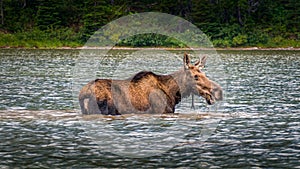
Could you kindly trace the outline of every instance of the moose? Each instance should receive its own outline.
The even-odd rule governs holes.
[[[187,53],[184,53],[183,62],[183,68],[169,75],[158,75],[149,71],[142,71],[136,74],[132,77],[124,80],[98,79],[91,81],[82,88],[79,95],[79,101],[82,113],[89,114],[118,115],[132,113],[175,113],[175,107],[182,99],[191,95],[195,95],[202,96],[209,105],[213,104],[217,101],[222,100],[222,89],[218,84],[208,79],[202,69],[205,65],[207,57],[205,56],[201,58],[193,65],[191,63],[190,58]]]

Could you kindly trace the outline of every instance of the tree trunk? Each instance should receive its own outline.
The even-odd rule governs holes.
[[[238,21],[241,26],[243,26],[243,22],[242,19],[240,6],[238,6],[237,9],[238,17]]]
[[[24,0],[23,5],[22,9],[23,8],[25,8],[27,4],[26,0]]]
[[[1,20],[1,24],[4,25],[4,12],[3,9],[4,11],[3,6],[3,0],[0,0],[0,10]]]

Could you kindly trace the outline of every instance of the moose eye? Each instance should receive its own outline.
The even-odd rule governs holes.
[[[199,78],[198,74],[197,76],[196,74],[194,77],[195,80],[198,80]]]

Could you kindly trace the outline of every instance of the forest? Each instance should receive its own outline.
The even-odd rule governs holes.
[[[144,12],[159,12],[166,13],[181,17],[189,21],[195,25],[207,35],[213,43],[215,47],[225,48],[226,47],[260,47],[264,48],[287,47],[299,48],[300,44],[299,40],[300,36],[300,0],[163,0],[160,2],[152,0],[142,0],[138,1],[130,0],[52,0],[0,0],[0,47],[46,48],[69,47],[78,47],[84,45],[87,40],[94,32],[103,26],[112,21],[123,16]],[[180,47],[184,46],[179,42],[162,35],[152,34],[144,34],[131,37],[118,43],[119,46],[142,47]]]

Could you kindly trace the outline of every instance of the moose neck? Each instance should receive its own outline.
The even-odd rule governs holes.
[[[180,70],[178,71],[166,76],[167,77],[165,83],[165,84],[168,88],[171,98],[172,96],[175,100],[175,103],[177,104],[182,100],[180,99],[186,97],[190,96],[191,92],[192,91],[188,90],[188,86],[184,76],[185,76],[184,70]]]

